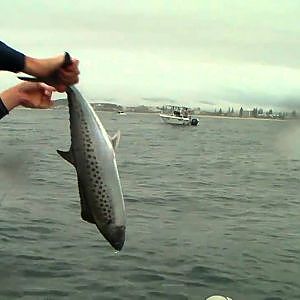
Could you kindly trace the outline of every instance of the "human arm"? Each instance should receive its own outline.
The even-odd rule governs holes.
[[[79,80],[79,61],[73,58],[68,66],[64,66],[65,58],[64,54],[54,57],[41,59],[28,56],[14,49],[0,41],[0,70],[4,70],[17,73],[22,72],[32,76],[45,78],[50,76],[55,73],[55,81],[53,85],[57,91],[62,92],[66,90],[67,86],[77,83]]]
[[[0,70],[3,70],[17,73],[23,70],[25,66],[25,55],[22,53],[10,47],[4,43],[0,41]]]

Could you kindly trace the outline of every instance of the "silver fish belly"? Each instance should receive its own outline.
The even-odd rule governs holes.
[[[116,250],[121,250],[125,241],[125,235],[126,221],[125,208],[121,185],[115,156],[115,152],[120,136],[119,132],[112,138],[110,138],[101,122],[91,106],[74,86],[70,86],[67,91],[70,117],[71,145],[69,152],[57,151],[61,156],[72,164],[73,164],[77,172],[78,184],[81,206],[81,216],[83,220],[95,224],[101,233]]]

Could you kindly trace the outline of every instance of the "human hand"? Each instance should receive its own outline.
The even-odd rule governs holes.
[[[27,82],[23,82],[1,93],[1,98],[4,104],[9,111],[15,107],[19,105],[30,108],[37,108],[42,109],[49,108],[53,105],[54,101],[51,100],[52,92],[54,92],[55,88],[47,85],[43,83]]]
[[[66,91],[67,87],[74,84],[78,83],[79,79],[79,61],[76,59],[71,59],[71,63],[64,67],[65,55],[61,55],[56,57],[45,59],[37,59],[26,56],[25,61],[25,67],[23,72],[36,77],[42,79],[55,88],[58,92],[62,92]]]
[[[78,83],[80,71],[79,70],[79,61],[76,59],[71,59],[71,63],[67,66],[61,66],[58,70],[55,77],[57,79],[57,83],[53,85],[58,92],[62,92],[66,91],[67,87],[74,84]]]
[[[51,98],[52,94],[55,90],[55,88],[43,83],[35,83],[25,82],[19,86],[19,101],[22,106],[30,108],[36,108],[43,109],[50,108],[54,103],[54,102]]]

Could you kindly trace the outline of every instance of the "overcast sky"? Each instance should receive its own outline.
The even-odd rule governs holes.
[[[80,61],[81,74],[79,87],[85,97],[91,101],[108,100],[124,105],[129,104],[140,104],[153,105],[173,102],[178,104],[213,108],[221,106],[227,109],[228,106],[250,108],[254,106],[271,107],[280,106],[290,110],[300,106],[300,0],[253,0],[249,1],[239,0],[168,0],[134,0],[110,1],[94,0],[48,0],[2,0],[1,7],[0,32],[2,41],[31,56],[44,57],[58,54],[66,50]],[[16,82],[15,75],[1,72],[0,85],[2,89]]]

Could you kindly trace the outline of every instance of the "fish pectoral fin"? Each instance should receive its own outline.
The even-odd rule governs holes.
[[[117,147],[118,147],[120,139],[120,131],[117,131],[115,135],[112,137],[110,137],[111,142],[114,149],[115,151]]]
[[[70,163],[75,166],[75,161],[73,157],[71,149],[69,151],[65,151],[57,150],[57,153],[64,159]]]
[[[81,218],[85,221],[93,224],[97,224],[96,223],[87,203],[84,192],[84,189],[78,178],[78,184],[80,197],[81,211]]]

